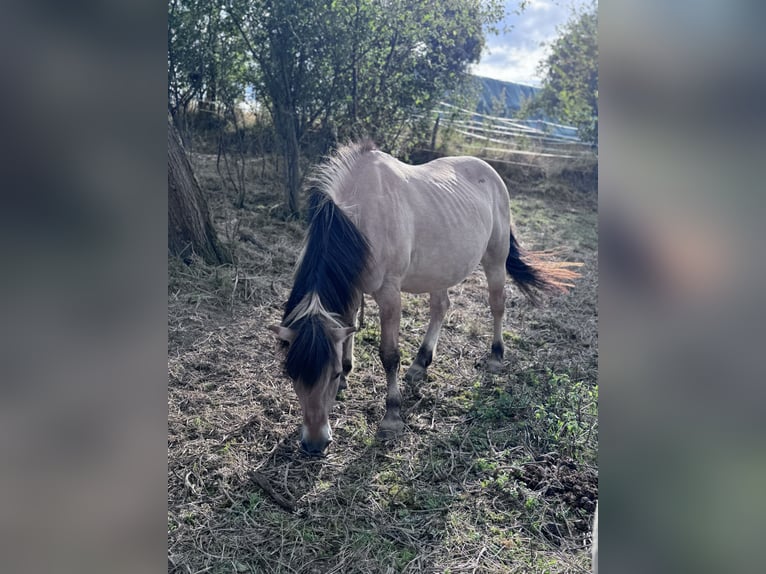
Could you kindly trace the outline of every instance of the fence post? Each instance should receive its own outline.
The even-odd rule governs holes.
[[[435,152],[435,146],[436,140],[441,114],[438,114],[436,119],[432,133],[430,146],[430,150],[432,154]]]

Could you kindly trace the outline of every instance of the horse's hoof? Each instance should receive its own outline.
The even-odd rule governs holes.
[[[496,359],[489,358],[486,364],[486,369],[489,373],[494,374],[499,374],[503,372],[503,366],[502,362]]]
[[[413,363],[405,374],[404,377],[405,382],[412,383],[420,381],[426,378],[427,369],[415,363]]]
[[[376,434],[378,440],[385,441],[396,439],[401,435],[405,425],[401,419],[388,419],[390,420],[383,419]]]

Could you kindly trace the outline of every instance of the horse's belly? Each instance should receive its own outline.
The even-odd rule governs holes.
[[[412,293],[423,293],[446,289],[460,282],[473,272],[479,263],[486,247],[485,245],[468,245],[464,243],[445,250],[443,245],[438,249],[419,249],[413,252],[407,271],[402,279],[401,290]]]
[[[454,274],[448,275],[439,275],[415,274],[406,276],[401,285],[401,290],[410,293],[424,293],[443,290],[453,286],[465,279],[476,267],[476,265]]]

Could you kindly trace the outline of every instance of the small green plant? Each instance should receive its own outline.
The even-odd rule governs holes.
[[[548,446],[554,447],[578,460],[588,452],[589,444],[597,416],[598,402],[598,386],[589,387],[582,381],[573,383],[568,374],[557,374],[549,373],[548,382],[548,395],[534,407],[534,418],[539,429],[538,437]]]
[[[491,394],[482,393],[480,389],[474,389],[474,404],[473,409],[478,419],[485,421],[501,421],[506,420],[512,417],[514,411],[515,403],[513,396],[506,390],[502,388],[495,388]]]
[[[196,518],[194,512],[190,511],[184,511],[180,516],[181,519],[185,524],[194,525],[196,521]]]
[[[316,541],[317,537],[313,530],[308,528],[304,528],[301,532],[301,537],[304,542],[310,544]]]
[[[247,511],[253,511],[259,508],[263,502],[263,497],[259,491],[255,491],[250,493],[246,504]]]
[[[404,548],[406,549],[400,550],[396,558],[396,565],[399,570],[403,569],[405,567],[416,557],[416,553],[412,550],[408,548]]]
[[[483,472],[492,473],[497,470],[498,464],[494,461],[490,461],[484,458],[479,458],[477,461],[477,465],[479,469]]]
[[[369,322],[366,326],[358,330],[355,336],[357,341],[360,343],[371,343],[375,344],[379,342],[380,333],[379,328],[375,325]]]

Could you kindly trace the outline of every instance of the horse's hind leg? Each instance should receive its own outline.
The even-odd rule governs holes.
[[[499,373],[502,369],[502,363],[504,352],[504,347],[502,337],[502,330],[505,307],[505,269],[503,263],[497,264],[493,264],[488,261],[484,263],[484,268],[487,279],[489,291],[489,298],[490,306],[493,318],[493,339],[491,349],[491,354],[487,362],[487,370],[493,373]]]
[[[415,360],[410,367],[404,377],[406,381],[411,382],[417,381],[425,378],[428,366],[432,363],[443,322],[450,304],[447,290],[430,292],[430,322],[423,342],[419,349],[418,353]]]
[[[400,362],[400,355],[398,347],[398,340],[401,315],[401,297],[399,289],[393,286],[385,286],[373,295],[380,309],[381,340],[380,357],[386,374],[387,384],[386,411],[379,428],[378,437],[385,440],[396,437],[402,430],[404,426],[401,416],[401,403],[402,399],[398,384],[398,377]]]

